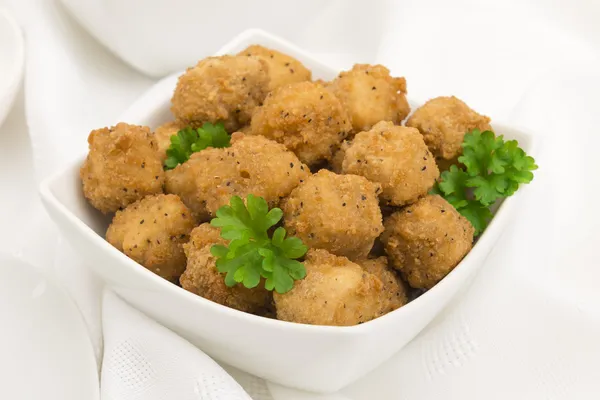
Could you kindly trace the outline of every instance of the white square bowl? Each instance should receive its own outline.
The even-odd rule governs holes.
[[[500,205],[493,220],[472,250],[453,271],[431,290],[405,306],[384,316],[361,325],[346,327],[316,326],[297,324],[264,318],[234,310],[192,294],[154,274],[124,255],[103,239],[109,220],[89,205],[82,193],[79,170],[83,157],[63,171],[46,180],[41,186],[41,196],[49,214],[89,267],[112,289],[131,304],[159,322],[187,339],[216,359],[258,376],[282,385],[318,392],[335,392],[378,366],[401,349],[444,309],[455,295],[467,286],[481,266],[509,220],[510,211],[519,201],[522,189]],[[155,127],[173,118],[169,112],[170,99],[176,83],[177,74],[161,80],[121,116],[121,121]],[[259,44],[279,50],[298,59],[313,71],[314,77],[328,80],[334,78],[338,72],[322,64],[297,47],[262,31],[249,30],[234,39],[217,54],[236,53],[251,44]],[[495,131],[517,141],[531,155],[533,148],[533,136],[506,125],[494,124]]]

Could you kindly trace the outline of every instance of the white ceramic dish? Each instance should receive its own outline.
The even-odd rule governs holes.
[[[24,63],[24,43],[22,34],[19,26],[12,16],[6,11],[0,9],[0,126],[2,124],[13,104],[18,91],[22,76]]]
[[[39,399],[52,400],[99,400],[99,382],[96,362],[86,327],[76,307],[66,294],[45,277],[41,275],[32,267],[12,257],[0,254],[0,318],[3,327],[0,331],[0,399],[25,400]]]
[[[83,158],[47,180],[41,186],[42,199],[49,213],[67,238],[88,262],[88,266],[128,302],[197,345],[214,358],[253,374],[283,385],[318,392],[334,392],[371,370],[393,355],[420,332],[450,301],[458,292],[466,287],[482,264],[510,218],[510,210],[519,202],[520,192],[501,205],[490,225],[474,247],[457,268],[426,294],[398,310],[365,324],[349,327],[332,327],[295,324],[253,316],[222,306],[190,293],[153,274],[112,247],[103,237],[109,221],[89,205],[82,194],[79,170]],[[174,75],[159,82],[122,115],[121,120],[153,127],[172,119],[169,110],[170,99],[178,77]],[[235,53],[249,45],[257,43],[280,50],[297,58],[312,70],[315,78],[332,79],[338,72],[322,64],[295,46],[261,31],[251,30],[240,35],[217,54]],[[519,141],[520,145],[530,154],[533,149],[533,137],[521,130],[502,124],[495,124],[496,131]]]

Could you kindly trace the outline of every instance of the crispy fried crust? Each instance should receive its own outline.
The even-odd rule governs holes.
[[[364,176],[371,181],[380,183],[382,187],[380,198],[388,204],[399,206],[414,202],[420,197],[425,195],[434,184],[439,175],[439,171],[432,155],[425,144],[422,137],[416,129],[393,125],[391,122],[381,122],[374,126],[371,130],[357,134],[350,145],[341,148],[345,152],[342,164],[342,172]]]
[[[382,308],[382,315],[395,310],[406,304],[408,302],[407,293],[407,289],[404,282],[397,275],[392,269],[388,267],[388,261],[386,257],[380,257],[375,259],[370,259],[359,262],[360,265],[368,272],[379,278],[383,284],[381,295],[382,295],[384,304]]]
[[[361,176],[351,175],[339,175],[326,170],[322,170],[309,177],[292,192],[282,205],[284,213],[284,223],[290,235],[298,236],[308,247],[325,249],[336,255],[343,256],[353,259],[365,258],[371,249],[374,241],[383,231],[382,218],[376,193],[379,187]]]
[[[255,108],[261,105],[269,90],[269,83],[268,66],[266,62],[254,57],[225,55],[217,57],[209,57],[202,60],[194,67],[188,69],[184,74],[180,76],[173,96],[171,110],[179,122],[184,125],[199,126],[205,122],[215,123],[219,121],[223,123],[228,132],[232,132],[247,124],[250,120]]]
[[[185,269],[186,259],[181,245],[189,240],[189,235],[195,224],[190,211],[177,196],[161,194],[147,197],[130,205],[122,211],[118,211],[112,221],[106,233],[106,240],[129,257],[158,275],[173,282],[177,282],[179,277]]]
[[[373,319],[381,315],[385,303],[384,298],[381,294],[383,285],[380,279],[344,257],[335,256],[324,250],[316,249],[311,249],[307,254],[304,264],[308,275],[302,280],[296,281],[292,290],[284,294],[274,293],[274,300],[278,319],[288,321],[307,324],[320,325],[349,326],[362,323]]]
[[[393,214],[384,221],[385,230],[382,236],[386,252],[394,268],[402,272],[411,287],[428,289],[432,287],[450,272],[472,248],[474,227],[445,200],[437,195],[428,195],[412,205]]]
[[[407,91],[405,78],[401,77],[396,78],[391,76],[388,69],[381,65],[356,64],[350,71],[342,72],[329,86],[347,109],[351,119],[353,132],[358,132],[368,130],[377,123],[381,121],[390,121],[398,125],[410,114],[410,107],[406,98]]]
[[[247,136],[241,133],[235,133],[232,137],[232,146],[228,148],[209,148],[193,154],[189,161],[167,172],[166,191],[180,196],[186,205],[191,208],[197,218],[203,221],[208,220],[223,205],[228,204],[232,195],[243,197],[252,194],[264,197],[271,207],[278,205],[281,199],[286,196],[303,180],[309,175],[309,168],[300,162],[296,156],[282,145],[261,136]]]
[[[157,142],[148,127],[120,123],[113,127],[98,129],[91,132],[88,138],[89,148],[89,153],[80,171],[84,195],[94,207],[104,213],[114,212],[149,195],[162,193],[164,180],[164,173],[161,160],[159,155]]]
[[[335,95],[321,84],[312,82],[301,82],[283,86],[270,93],[265,100],[264,105],[257,110],[252,119],[251,126],[251,132],[255,135],[261,135],[283,144],[297,155],[302,162],[311,165],[323,160],[329,160],[351,128],[350,121],[346,112],[342,105]]]
[[[489,117],[478,114],[457,97],[437,97],[426,102],[423,106],[419,107],[407,121],[406,126],[417,128],[422,134],[427,145],[435,156],[448,160],[458,157],[462,151],[461,146],[465,133],[477,128],[483,131],[491,129]]]
[[[292,57],[278,51],[258,45],[251,45],[237,55],[253,56],[264,60],[269,66],[269,75],[270,79],[269,90],[271,91],[286,84],[311,80],[311,71],[306,68],[301,62]]]

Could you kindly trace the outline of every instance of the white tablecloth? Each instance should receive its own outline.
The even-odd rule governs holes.
[[[593,25],[595,5],[582,0],[566,8],[540,7],[561,1],[444,2],[389,2],[384,33],[377,59],[408,79],[410,96],[418,101],[441,94],[457,94],[478,110],[497,119],[509,119],[527,126],[545,139],[538,161],[541,168],[527,191],[526,202],[513,226],[507,231],[470,291],[395,358],[343,392],[355,399],[499,398],[556,399],[593,398],[600,390],[597,361],[600,318],[599,264],[595,256],[600,220],[594,203],[600,191],[595,184],[600,165],[596,152],[600,141],[595,131],[599,86],[596,46],[600,44],[599,36]],[[154,81],[129,68],[90,37],[54,2],[39,0],[24,2],[0,0],[14,9],[26,33],[28,57],[25,86],[26,108],[21,97],[7,122],[0,129],[0,180],[5,188],[0,203],[0,251],[12,252],[59,277],[80,307],[100,355],[100,309],[99,286],[59,244],[60,238],[37,200],[37,181],[86,147],[85,138],[91,129],[109,124]],[[575,66],[592,65],[576,73]],[[335,64],[336,57],[329,55],[327,59]],[[348,61],[336,59],[343,66]]]

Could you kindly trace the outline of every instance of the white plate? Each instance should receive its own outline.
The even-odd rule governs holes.
[[[303,325],[259,317],[228,308],[183,290],[152,273],[124,255],[103,239],[109,220],[91,207],[83,196],[79,174],[82,158],[43,183],[41,187],[42,199],[50,215],[76,250],[88,260],[87,265],[124,299],[165,326],[186,338],[214,358],[245,371],[281,385],[318,392],[334,392],[370,371],[391,357],[418,334],[462,290],[466,288],[482,265],[510,218],[511,210],[520,199],[521,192],[506,200],[499,208],[493,220],[472,250],[452,272],[431,290],[411,303],[382,317],[357,326],[343,327]],[[121,117],[122,121],[155,127],[173,118],[169,110],[170,99],[178,77],[174,75],[160,81],[144,95]],[[290,54],[312,70],[315,79],[332,79],[339,72],[323,64],[296,46],[262,31],[249,30],[234,39],[217,54],[237,53],[249,45],[257,43]],[[533,137],[524,130],[496,122],[493,127],[508,138],[516,139],[528,153],[533,154]]]
[[[76,307],[64,292],[30,266],[15,258],[0,254],[0,319],[2,326],[0,330],[0,399],[21,400],[99,400],[99,383],[96,363],[86,328]]]
[[[0,9],[0,124],[1,126],[6,116],[12,107],[22,78],[24,59],[24,44],[22,34],[18,25],[12,16],[6,11]]]

